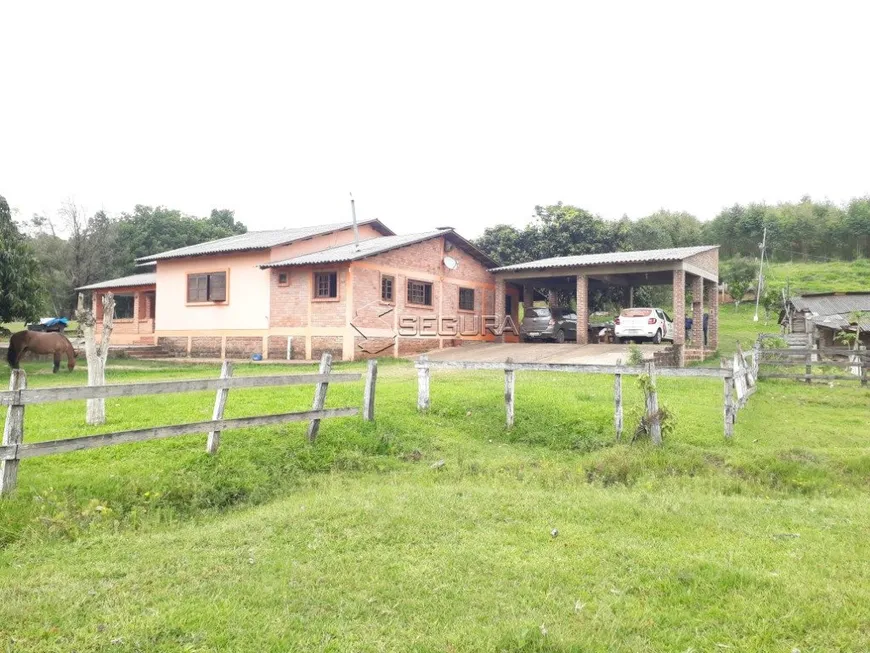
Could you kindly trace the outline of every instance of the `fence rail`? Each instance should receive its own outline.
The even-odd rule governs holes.
[[[763,348],[758,341],[754,349],[756,367],[803,367],[803,373],[789,373],[766,370],[758,372],[758,377],[764,379],[791,379],[811,383],[815,380],[820,381],[857,381],[863,386],[867,385],[870,367],[870,353],[866,350],[856,350],[844,347],[794,348]],[[832,374],[816,369],[825,367],[850,370],[851,374]],[[825,356],[835,356],[847,358],[849,360],[834,360],[822,358]]]
[[[734,361],[723,361],[720,368],[688,368],[656,367],[654,362],[640,366],[533,363],[518,363],[508,359],[503,362],[445,361],[431,361],[424,355],[419,358],[415,366],[418,371],[418,392],[417,407],[419,411],[426,411],[431,407],[430,386],[430,371],[435,370],[480,370],[503,371],[505,375],[505,399],[506,425],[508,429],[514,425],[516,392],[515,379],[517,372],[545,372],[614,375],[614,427],[617,439],[621,439],[623,428],[622,377],[626,375],[633,376],[648,375],[651,381],[646,392],[646,412],[651,438],[655,444],[661,444],[661,427],[655,381],[657,377],[700,378],[723,379],[723,415],[725,436],[731,438],[738,410],[745,406],[749,398],[756,390],[756,374],[741,352],[741,356],[735,355]]]
[[[139,442],[207,432],[206,452],[216,454],[219,448],[221,432],[225,430],[274,425],[293,422],[309,422],[308,439],[313,442],[317,436],[321,419],[356,416],[360,411],[355,407],[324,409],[328,386],[332,384],[358,381],[362,375],[357,373],[333,374],[331,354],[323,353],[318,374],[280,375],[232,378],[232,363],[224,360],[219,378],[85,387],[64,387],[27,390],[24,370],[14,370],[10,379],[10,389],[0,393],[0,405],[8,405],[0,454],[0,495],[10,493],[16,486],[20,460],[42,456],[135,442]],[[24,443],[24,412],[27,405],[99,398],[128,397],[203,391],[216,390],[212,420],[154,427],[40,442]],[[230,389],[304,385],[315,385],[312,410],[226,419],[223,415]],[[370,361],[366,377],[364,419],[373,421],[377,361]]]

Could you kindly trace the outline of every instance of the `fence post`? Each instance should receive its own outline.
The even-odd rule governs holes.
[[[723,410],[724,416],[724,431],[725,437],[730,439],[733,435],[734,417],[733,395],[734,387],[734,378],[732,374],[723,378],[724,402],[724,406]],[[729,369],[729,363],[725,360],[721,360],[720,363],[723,369]]]
[[[761,349],[760,342],[757,340],[753,347],[753,362],[752,364],[753,376],[756,383],[758,379],[760,361]]]
[[[804,382],[808,384],[811,383],[812,367],[811,363],[812,359],[812,354],[808,351],[805,357],[805,371],[806,377]]]
[[[418,396],[417,405],[418,411],[424,411],[429,409],[430,403],[430,371],[428,365],[428,357],[425,355],[421,355],[418,360]]]
[[[312,410],[318,411],[324,408],[328,387],[328,380],[316,384],[313,403]],[[332,363],[332,357],[331,353],[327,351],[322,354],[319,369],[319,374],[328,376],[331,371]],[[312,419],[309,423],[307,434],[309,442],[313,443],[316,439],[319,432],[320,419]]]
[[[861,358],[861,363],[861,379],[860,383],[863,387],[867,385],[867,376],[868,367],[870,367],[870,360]]]
[[[212,419],[219,420],[223,418],[225,406],[228,398],[229,388],[220,388],[216,391],[216,395]],[[221,431],[212,431],[208,433],[206,451],[213,455],[217,453],[220,443]],[[227,379],[232,377],[233,371],[232,361],[224,360],[221,367],[220,375],[219,379]]]
[[[656,380],[655,363],[651,361],[648,365],[649,385],[646,399],[647,415],[649,419],[650,435],[652,441],[654,445],[661,445],[662,441],[661,430],[661,423],[657,395]]]
[[[622,393],[622,374],[616,373],[614,380],[614,402],[615,406],[614,421],[617,441],[621,440],[623,429],[623,416]]]
[[[375,409],[375,394],[377,375],[377,360],[373,358],[368,360],[367,365],[367,372],[364,393],[363,420],[371,422],[374,421]]]
[[[17,445],[22,443],[24,430],[24,405],[20,403],[20,393],[16,400],[8,407],[2,441],[2,445]],[[0,495],[9,494],[16,488],[19,463],[17,459],[0,461]],[[16,369],[11,372],[9,387],[9,391],[18,391],[26,389],[26,375],[24,370]]]
[[[505,391],[506,423],[507,428],[511,428],[514,424],[514,411],[515,389],[515,370],[511,368],[513,362],[510,357],[505,360]]]

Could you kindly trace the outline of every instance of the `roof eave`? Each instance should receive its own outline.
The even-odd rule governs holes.
[[[248,247],[219,251],[183,254],[164,256],[165,252],[136,258],[135,260],[137,264],[154,261],[207,256],[214,256],[244,252],[267,250],[300,241],[328,235],[354,228],[350,225],[328,231],[319,232],[315,234],[298,237],[266,246]],[[384,235],[397,235],[377,218],[357,222],[357,226],[371,225]]]

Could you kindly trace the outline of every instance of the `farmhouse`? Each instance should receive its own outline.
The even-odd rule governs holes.
[[[780,322],[791,342],[802,345],[806,344],[827,347],[842,344],[835,340],[842,333],[858,333],[859,340],[866,348],[870,343],[870,292],[831,292],[806,294],[790,298],[780,316]]]
[[[113,292],[117,301],[114,341],[123,344],[156,344],[176,355],[198,357],[248,357],[312,359],[327,351],[344,360],[377,355],[400,356],[456,344],[459,337],[474,340],[492,339],[483,319],[495,311],[495,280],[488,270],[497,264],[451,228],[441,228],[422,233],[398,236],[377,219],[358,223],[358,243],[351,222],[290,229],[252,232],[142,257],[136,263],[153,266],[154,271],[90,285],[79,289],[92,291],[94,308],[101,325],[101,295]],[[511,288],[498,304],[507,306],[516,321],[520,290]]]
[[[690,290],[693,327],[688,350],[684,328],[676,328],[673,348],[659,362],[682,366],[686,360],[701,360],[718,345],[718,247],[708,246],[559,257],[501,267],[449,226],[415,234],[397,235],[377,219],[359,223],[356,236],[351,222],[290,229],[252,232],[142,257],[137,264],[153,267],[153,271],[82,287],[93,292],[94,309],[100,324],[101,296],[110,291],[116,295],[116,342],[124,344],[155,344],[174,355],[211,358],[246,358],[257,353],[264,358],[318,359],[324,350],[343,360],[377,356],[403,356],[457,345],[466,340],[516,342],[519,334],[488,327],[519,322],[519,304],[529,308],[540,289],[570,290],[577,299],[577,344],[589,344],[589,295],[597,288],[612,284],[632,287],[665,284],[673,286],[673,323],[682,326],[687,315],[686,290]],[[702,335],[705,302],[709,312],[708,343]]]

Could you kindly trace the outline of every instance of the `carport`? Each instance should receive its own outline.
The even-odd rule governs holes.
[[[716,351],[718,343],[718,246],[698,246],[655,250],[555,257],[491,269],[496,281],[496,299],[495,312],[500,324],[504,317],[507,283],[521,288],[524,308],[532,308],[533,288],[574,288],[577,300],[577,344],[588,344],[589,306],[589,293],[596,288],[616,285],[630,288],[655,285],[671,285],[673,290],[672,316],[675,324],[674,346],[675,362],[680,366],[684,365],[686,343],[684,323],[686,315],[686,288],[690,288],[692,324],[691,344],[692,350],[700,350],[700,358],[704,357],[703,321],[705,296],[709,313],[707,350]]]

